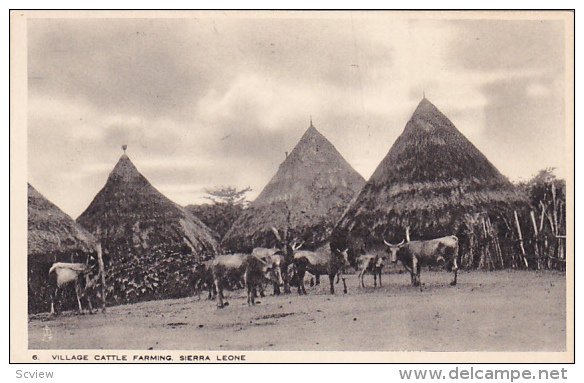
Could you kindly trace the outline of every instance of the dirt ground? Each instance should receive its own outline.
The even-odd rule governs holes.
[[[459,274],[459,285],[450,287],[451,273],[422,271],[423,291],[409,286],[409,274],[383,275],[383,287],[374,289],[372,276],[366,276],[367,289],[359,288],[356,275],[347,275],[348,294],[343,294],[341,284],[336,285],[337,295],[328,295],[328,278],[322,278],[321,286],[307,287],[309,295],[300,297],[296,294],[260,298],[261,303],[254,307],[247,307],[243,291],[226,292],[230,305],[218,310],[214,302],[203,299],[192,298],[147,302],[108,308],[107,314],[77,315],[69,312],[54,320],[40,314],[29,321],[29,349],[231,350],[313,350],[414,351],[565,351],[566,345],[566,281],[565,274],[557,272],[502,271],[492,272],[463,272]]]

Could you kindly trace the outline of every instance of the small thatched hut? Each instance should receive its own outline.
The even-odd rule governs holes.
[[[28,237],[27,241],[28,265],[28,313],[35,313],[50,309],[49,293],[47,289],[48,272],[53,262],[86,262],[88,255],[100,253],[99,246],[94,236],[80,226],[75,221],[42,195],[32,186],[28,183]]]
[[[189,280],[191,267],[197,262],[214,256],[218,250],[218,244],[211,230],[189,212],[160,193],[136,168],[127,155],[123,154],[110,174],[104,187],[100,190],[86,210],[78,217],[77,222],[101,240],[108,271],[108,299],[118,303],[152,299],[178,297],[188,295],[193,290]]]
[[[517,192],[515,188],[472,143],[461,134],[448,118],[430,102],[425,97],[419,104],[404,129],[361,192],[339,222],[333,234],[333,241],[336,246],[349,245],[354,248],[365,248],[381,245],[384,237],[389,241],[400,242],[408,234],[412,239],[426,239],[455,234],[463,241],[466,255],[471,258],[462,260],[464,265],[477,267],[482,261],[487,267],[504,265],[505,249],[501,250],[499,242],[511,229],[514,210],[527,204],[524,196]],[[507,249],[507,257],[512,257],[513,249]]]
[[[222,245],[227,249],[238,252],[250,252],[254,247],[263,246],[269,247],[277,244],[271,226],[286,233],[288,238],[296,238],[304,241],[304,248],[316,248],[328,240],[334,226],[350,202],[362,187],[365,181],[346,161],[336,149],[311,123],[309,127],[295,147],[280,166],[277,172],[259,195],[234,223],[223,239]]]

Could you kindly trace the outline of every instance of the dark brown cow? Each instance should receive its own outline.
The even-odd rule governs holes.
[[[246,254],[231,254],[229,255],[221,255],[215,258],[211,263],[211,267],[214,283],[217,293],[217,307],[222,308],[228,304],[224,299],[223,290],[225,283],[229,280],[239,279],[243,278],[244,284],[247,291],[247,299],[248,305],[255,305],[255,297],[257,290],[261,288],[265,280],[272,281],[278,281],[277,274],[273,266],[252,255]]]
[[[298,294],[307,294],[305,289],[304,280],[305,273],[308,272],[314,276],[327,275],[329,276],[331,294],[334,294],[334,278],[337,277],[337,282],[342,279],[344,288],[343,292],[347,293],[346,281],[343,273],[345,268],[349,266],[347,248],[343,251],[336,249],[333,252],[328,245],[315,251],[297,251],[294,255],[294,265],[297,274]]]
[[[379,286],[382,287],[381,277],[382,271],[386,257],[372,254],[365,254],[358,257],[357,260],[358,268],[359,272],[358,277],[360,281],[362,287],[365,287],[364,280],[364,276],[367,272],[374,276],[374,287],[377,287],[377,278],[379,278]]]
[[[200,263],[194,266],[193,271],[193,284],[195,292],[198,296],[200,301],[200,294],[203,289],[205,289],[208,291],[208,295],[207,299],[211,300],[216,296],[216,290],[214,284],[212,269],[212,260],[208,260]]]
[[[456,285],[457,281],[457,272],[458,268],[457,261],[459,246],[457,237],[453,235],[449,236],[425,241],[412,241],[408,242],[402,241],[400,244],[394,245],[384,240],[385,244],[389,247],[390,257],[391,262],[396,263],[399,259],[411,276],[411,282],[413,286],[421,286],[420,279],[420,266],[442,265],[453,270],[454,276],[451,285]]]

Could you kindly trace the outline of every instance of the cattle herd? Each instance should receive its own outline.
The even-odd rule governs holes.
[[[224,295],[224,289],[246,288],[248,305],[255,305],[257,295],[265,296],[264,287],[267,283],[273,286],[273,294],[290,293],[292,287],[296,287],[299,295],[306,294],[305,281],[306,273],[311,274],[311,284],[319,284],[321,276],[329,276],[330,293],[334,295],[336,282],[343,281],[343,292],[347,293],[345,271],[350,267],[357,268],[360,285],[365,288],[364,276],[371,273],[374,277],[374,287],[381,286],[381,274],[386,261],[395,263],[399,260],[411,276],[411,285],[421,287],[420,272],[422,266],[440,266],[452,271],[454,275],[451,285],[456,285],[457,279],[458,237],[450,236],[424,241],[403,241],[398,244],[392,244],[384,240],[386,246],[383,251],[359,254],[349,258],[348,249],[337,249],[326,245],[314,251],[302,250],[303,243],[296,241],[283,241],[276,229],[272,228],[277,240],[277,246],[270,248],[257,247],[249,254],[225,254],[197,264],[192,271],[193,278],[192,285],[199,298],[202,291],[208,291],[207,299],[216,299],[218,309],[228,305]],[[82,299],[87,300],[90,313],[93,309],[90,296],[97,294],[96,287],[99,283],[99,277],[96,273],[96,267],[90,265],[93,258],[89,257],[87,264],[79,263],[54,263],[48,273],[51,286],[51,314],[58,314],[58,297],[65,286],[74,285],[80,313],[82,310]]]

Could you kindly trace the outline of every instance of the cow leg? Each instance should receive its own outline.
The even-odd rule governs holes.
[[[281,294],[280,289],[277,283],[274,282],[273,285],[273,295],[277,296]]]
[[[91,314],[93,311],[93,307],[91,298],[89,296],[87,297],[88,303],[88,304],[90,312]]]
[[[261,283],[256,287],[254,283],[254,291],[256,288],[259,289],[259,293],[260,297],[264,298],[265,296],[265,292],[263,283]]]
[[[284,294],[289,294],[291,293],[290,284],[290,276],[288,270],[289,265],[293,263],[284,262],[280,267],[281,267],[282,278],[284,283],[283,290],[284,290]]]
[[[347,294],[347,290],[346,281],[344,275],[341,276],[341,277],[343,284],[343,293],[346,294]],[[337,278],[339,277],[338,275]]]
[[[59,288],[55,288],[55,290],[50,292],[51,308],[51,315],[55,315],[57,314],[56,309],[56,300],[58,289]]]
[[[454,272],[454,277],[450,284],[451,286],[455,286],[457,283],[457,269],[456,269],[452,272]]]
[[[452,270],[454,274],[454,277],[451,283],[449,283],[453,286],[455,286],[457,283],[457,275],[458,267],[457,262],[458,250],[458,246],[457,246],[454,252],[453,257],[453,263]]]
[[[379,287],[382,287],[382,281],[381,283],[382,276],[382,272],[380,268],[378,271]]]
[[[414,285],[414,278],[413,271],[406,262],[402,260],[402,264],[404,267],[406,271],[410,273],[411,285]]]
[[[417,261],[416,266],[416,285],[420,287],[420,291],[423,291],[423,287],[421,283],[421,266],[419,262],[420,261]]]
[[[210,300],[213,298],[213,294],[214,286],[213,284],[209,284],[207,287],[208,292],[208,296],[207,299]]]
[[[320,275],[316,274],[318,275],[315,275],[315,285],[319,285],[320,283]]]
[[[330,293],[333,294],[334,294],[334,284],[335,274],[331,274],[329,275],[330,287]]]
[[[375,271],[373,272],[374,280],[374,287],[377,287],[377,272]]]
[[[247,293],[247,300],[248,306],[251,305],[255,305],[255,297],[256,289],[255,285],[252,284],[246,281]]]
[[[418,286],[419,283],[418,266],[417,258],[413,257],[412,260],[412,270],[411,268],[412,284],[414,286]]]
[[[453,279],[450,284],[451,286],[455,286],[457,283],[457,273],[458,269],[456,261],[456,259],[455,258],[454,262],[452,270],[453,270],[453,275],[454,273]]]
[[[223,292],[221,283],[220,279],[216,278],[214,281],[215,287],[217,291],[216,298],[217,300],[217,304],[218,308],[223,308],[224,306],[223,296]]]
[[[364,270],[361,270],[358,276],[358,281],[359,279],[362,288],[366,287],[365,286],[364,283]]]
[[[298,294],[301,295],[305,295],[307,294],[305,289],[304,280],[305,274],[305,270],[301,268],[297,270],[298,284]]]

